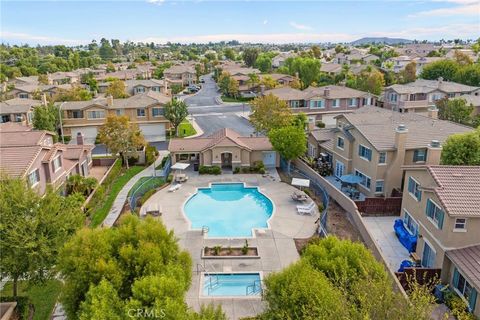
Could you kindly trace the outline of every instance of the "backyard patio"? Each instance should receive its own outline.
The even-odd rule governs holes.
[[[323,177],[343,193],[353,200],[360,201],[364,201],[366,197],[359,189],[357,184],[355,183],[351,183],[346,187],[342,187],[342,181],[338,177],[332,175]]]

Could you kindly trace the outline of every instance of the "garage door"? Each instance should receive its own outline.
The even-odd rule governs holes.
[[[83,134],[84,138],[84,142],[87,144],[94,144],[98,131],[97,132],[97,127],[79,127],[77,128],[72,128],[71,130],[71,134],[72,140],[71,138],[71,143],[76,144],[76,141],[77,133],[80,132]]]
[[[276,152],[274,151],[270,151],[272,152],[264,152],[263,155],[263,162],[266,167],[275,167],[276,165]]]
[[[165,124],[142,124],[138,126],[141,130],[145,138],[148,142],[162,141],[166,141]]]

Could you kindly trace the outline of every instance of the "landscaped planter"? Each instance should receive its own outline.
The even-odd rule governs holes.
[[[236,259],[240,258],[245,259],[256,259],[260,258],[258,254],[258,251],[256,247],[248,247],[248,250],[245,255],[242,251],[244,249],[241,247],[233,247],[229,248],[227,247],[223,247],[216,251],[214,247],[206,247],[202,249],[202,258],[215,259]]]

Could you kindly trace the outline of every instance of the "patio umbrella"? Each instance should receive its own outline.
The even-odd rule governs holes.
[[[303,187],[307,187],[308,188],[310,184],[310,180],[307,179],[293,178],[291,182],[291,185],[300,187],[301,191]]]
[[[351,174],[347,174],[349,175],[342,175],[340,178],[341,181],[348,184],[356,184],[361,182],[362,180],[362,178],[358,176]]]
[[[184,170],[189,167],[190,164],[188,163],[182,163],[178,162],[171,166],[171,170],[174,170],[174,180],[175,178],[178,170]]]

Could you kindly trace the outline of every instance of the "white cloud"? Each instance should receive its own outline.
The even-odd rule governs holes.
[[[268,24],[268,20],[264,20],[263,22],[263,26],[264,25]]]
[[[147,0],[147,2],[153,4],[158,5],[162,5],[165,1],[166,0]]]
[[[8,40],[15,41],[20,43],[41,44],[45,45],[54,44],[72,45],[85,44],[90,42],[86,40],[70,39],[47,36],[35,35],[24,33],[4,31],[0,31],[0,37],[2,41],[8,42]]]
[[[424,11],[417,12],[408,16],[410,18],[426,17],[437,16],[451,16],[455,15],[466,16],[478,16],[480,13],[480,1],[460,0],[450,0],[441,2],[447,2],[454,3],[458,4],[458,6],[446,8],[441,8]]]
[[[289,23],[292,27],[298,30],[312,30],[313,28],[309,26],[301,24],[299,24],[293,21]]]

